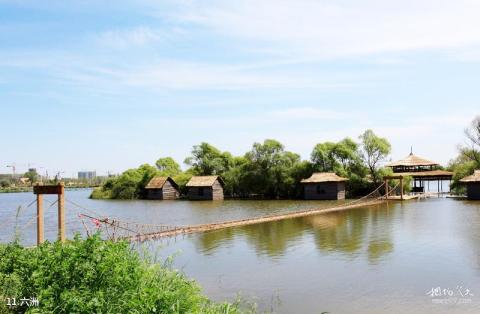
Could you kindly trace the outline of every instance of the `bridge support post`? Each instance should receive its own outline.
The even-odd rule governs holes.
[[[43,195],[41,194],[37,194],[36,200],[37,206],[37,245],[40,245],[44,240],[44,227],[43,206]]]
[[[65,204],[64,197],[64,186],[65,185],[61,184],[58,196],[58,238],[61,242],[65,242],[65,215],[64,202]]]
[[[65,184],[61,183],[57,185],[35,185],[33,191],[37,198],[37,245],[40,245],[44,240],[43,198],[43,194],[56,194],[58,197],[58,238],[61,242],[65,242],[66,238],[65,233],[65,226],[64,189],[64,185]]]

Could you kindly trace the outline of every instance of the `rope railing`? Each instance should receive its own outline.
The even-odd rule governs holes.
[[[80,220],[88,236],[92,233],[89,227],[93,225],[94,228],[104,230],[104,234],[107,238],[114,239],[141,239],[159,237],[164,235],[169,236],[183,233],[183,234],[202,231],[209,231],[232,226],[238,226],[305,216],[319,213],[335,211],[367,205],[373,204],[382,198],[393,194],[399,185],[399,183],[394,187],[389,189],[387,194],[382,195],[381,190],[386,187],[384,182],[367,195],[358,199],[341,202],[333,206],[326,208],[317,208],[295,211],[287,213],[275,214],[236,220],[210,223],[210,224],[184,226],[160,224],[144,223],[109,217],[102,215],[94,210],[81,205],[65,197],[65,201],[71,205],[69,212],[75,212]],[[38,215],[33,215],[27,222],[23,224],[22,229],[34,223]],[[53,207],[58,201],[51,202],[47,200],[50,203],[48,208]],[[36,200],[34,200],[25,207],[27,208],[34,204]],[[75,220],[68,219],[69,224],[73,225]],[[2,222],[3,225],[9,222]]]

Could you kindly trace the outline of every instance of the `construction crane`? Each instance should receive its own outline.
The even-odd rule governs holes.
[[[5,167],[12,168],[12,172],[13,174],[12,176],[14,180],[15,178],[16,172],[16,168],[15,163],[10,164],[12,165],[8,165]]]

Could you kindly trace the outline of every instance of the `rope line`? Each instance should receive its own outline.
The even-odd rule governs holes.
[[[236,220],[197,225],[183,226],[176,226],[161,224],[146,224],[135,222],[131,222],[119,219],[112,220],[107,217],[100,218],[98,214],[94,215],[82,214],[81,215],[90,219],[95,223],[100,223],[104,225],[107,231],[112,228],[111,238],[143,239],[157,235],[161,236],[165,234],[170,235],[182,234],[194,232],[194,230],[211,231],[221,228],[222,226],[229,227],[227,226],[244,225],[268,221],[273,221],[290,218],[305,216],[318,213],[338,210],[340,208],[350,208],[354,206],[367,205],[372,204],[372,202],[379,202],[382,196],[380,190],[385,186],[384,182],[373,191],[364,197],[327,208],[319,209],[313,209],[301,210],[288,213],[268,215],[250,218]],[[78,207],[94,213],[95,212],[86,208],[73,202],[69,201]],[[388,194],[392,193],[400,185],[398,184],[390,190]],[[126,232],[126,234],[121,234],[121,232]]]

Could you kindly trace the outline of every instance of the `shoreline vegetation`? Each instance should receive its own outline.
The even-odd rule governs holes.
[[[384,177],[392,174],[392,168],[381,166],[387,159],[392,150],[390,142],[385,138],[378,136],[371,130],[366,130],[359,136],[357,141],[347,137],[337,142],[325,142],[317,144],[312,151],[309,160],[302,160],[299,154],[285,150],[284,144],[270,138],[261,143],[254,143],[251,149],[242,156],[234,156],[226,151],[222,151],[208,143],[203,143],[193,146],[191,153],[183,162],[190,167],[185,172],[171,156],[158,159],[155,166],[144,164],[135,169],[130,169],[116,177],[110,178],[92,192],[90,197],[94,199],[141,199],[146,197],[145,187],[154,176],[171,176],[178,185],[181,193],[185,194],[185,185],[192,176],[219,175],[225,183],[224,192],[226,198],[245,199],[300,199],[303,191],[300,181],[311,176],[315,172],[333,172],[342,177],[348,178],[347,185],[347,198],[362,197],[378,187]],[[465,130],[466,144],[458,146],[458,156],[451,160],[446,169],[454,173],[451,189],[452,194],[461,195],[465,194],[465,187],[460,183],[460,179],[473,173],[475,169],[480,169],[480,116],[476,116]],[[410,192],[412,178],[407,176],[404,180],[404,192]]]
[[[166,157],[158,159],[155,165],[144,164],[134,169],[130,169],[116,177],[110,178],[100,187],[95,189],[91,195],[91,199],[142,199],[146,196],[145,187],[154,176],[171,176],[178,185],[181,193],[185,194],[185,185],[192,176],[201,176],[216,175],[221,176],[225,184],[224,190],[226,198],[245,199],[297,199],[302,197],[303,190],[300,181],[311,176],[312,172],[334,172],[340,176],[348,178],[348,193],[347,197],[351,198],[367,194],[377,187],[384,175],[392,174],[391,168],[380,167],[380,163],[385,160],[391,151],[391,146],[387,139],[377,136],[372,130],[367,130],[359,136],[359,143],[348,137],[338,142],[326,142],[317,144],[312,151],[310,160],[302,160],[299,154],[286,150],[283,144],[270,138],[261,143],[254,143],[251,149],[242,156],[233,156],[230,152],[222,151],[208,143],[202,143],[193,147],[191,154],[183,162],[190,167],[183,172],[178,163],[171,157]]]
[[[91,237],[83,239],[77,234],[73,240],[63,243],[59,242],[51,243],[47,242],[35,248],[26,248],[15,242],[7,244],[0,244],[0,305],[0,313],[208,313],[255,313],[255,306],[238,301],[221,303],[213,302],[203,295],[198,284],[180,272],[173,269],[171,258],[161,264],[151,259],[146,252],[141,254],[125,241],[116,242],[102,239],[98,233]],[[6,298],[20,297],[36,297],[39,301],[39,307],[18,306],[8,309]]]
[[[12,187],[0,188],[0,193],[16,193],[33,192],[33,186],[28,186],[30,187]],[[70,190],[87,189],[93,189],[98,188],[98,186],[97,185],[91,186],[86,186],[83,185],[79,186],[69,186],[65,187],[66,190]]]

